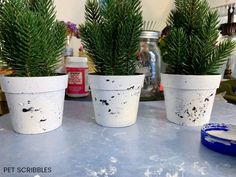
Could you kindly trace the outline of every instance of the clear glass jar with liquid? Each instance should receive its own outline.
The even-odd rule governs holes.
[[[162,100],[164,99],[163,93],[163,89],[161,85],[160,75],[162,67],[161,54],[160,50],[157,45],[157,43],[159,36],[159,32],[153,31],[143,31],[141,35],[140,44],[140,48],[137,61],[136,70],[137,73],[141,73],[145,74],[144,86],[143,86],[140,99],[141,101]]]

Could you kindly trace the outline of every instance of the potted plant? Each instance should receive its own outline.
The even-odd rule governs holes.
[[[6,95],[8,105],[13,128],[16,132],[26,134],[33,134],[47,132],[55,129],[61,125],[62,121],[64,101],[65,89],[67,86],[68,75],[64,75],[56,76],[55,71],[60,58],[62,56],[66,40],[66,30],[64,24],[56,20],[55,9],[52,0],[42,0],[38,1],[30,0],[4,0],[0,2],[0,39],[1,51],[0,49],[1,58],[15,73],[11,75],[1,77],[1,86]]]
[[[99,2],[96,0],[87,0],[85,7],[85,24],[80,25],[80,35],[84,46],[88,56],[92,58],[95,66],[96,74],[89,74],[89,82],[92,94],[96,122],[101,125],[111,127],[120,127],[129,126],[135,123],[136,119],[139,102],[140,92],[143,85],[144,75],[135,75],[136,52],[138,52],[140,36],[142,29],[142,21],[141,0],[111,0]]]
[[[229,40],[224,41],[221,43],[217,44],[219,23],[218,19],[218,15],[216,11],[211,10],[206,0],[175,0],[175,9],[171,11],[168,21],[168,25],[170,29],[169,33],[165,39],[165,52],[163,55],[164,62],[168,64],[167,74],[162,74],[161,78],[164,86],[165,101],[167,112],[167,118],[172,122],[183,125],[195,126],[199,126],[208,122],[210,118],[216,90],[219,86],[221,79],[221,75],[217,73],[218,69],[225,63],[227,59],[231,54],[235,47],[235,43]]]

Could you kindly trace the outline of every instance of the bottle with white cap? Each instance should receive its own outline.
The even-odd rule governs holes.
[[[67,96],[72,97],[84,97],[89,95],[88,75],[88,66],[87,61],[88,61],[86,57],[67,57],[66,66],[66,73],[70,74],[69,75],[68,87],[66,91]]]

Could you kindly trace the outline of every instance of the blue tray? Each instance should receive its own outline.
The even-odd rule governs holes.
[[[231,125],[215,123],[210,123],[205,125],[204,125],[201,130],[201,143],[210,149],[220,153],[236,156],[236,139],[231,136],[236,136],[236,125]],[[230,136],[224,136],[228,134],[232,135]],[[214,131],[214,135],[213,133]]]

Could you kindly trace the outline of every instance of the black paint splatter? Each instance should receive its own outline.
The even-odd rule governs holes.
[[[32,103],[30,102],[32,101],[28,100],[28,104]]]
[[[134,89],[134,86],[133,86],[129,88],[126,89],[129,90]]]
[[[207,102],[210,100],[207,98],[206,97],[204,101]]]
[[[106,101],[108,100],[100,100],[101,103],[106,105],[107,106],[110,104]]]
[[[111,109],[109,109],[108,112],[111,112]]]
[[[191,116],[188,109],[187,109],[183,112],[188,114],[187,115],[189,118]]]
[[[196,111],[196,107],[193,107],[192,110],[195,111]]]
[[[28,108],[24,108],[23,107],[22,112],[27,112],[32,111],[33,107],[29,107],[31,108],[26,109]]]
[[[109,82],[111,80],[108,79],[105,81]]]
[[[112,98],[116,97],[114,96],[110,97]]]
[[[41,111],[39,109],[35,109],[32,107],[28,108],[29,109],[25,108],[24,109],[23,107],[22,112],[29,112],[36,111],[34,112]]]
[[[175,113],[178,117],[182,119],[184,117],[182,116],[181,116],[179,112],[175,112]]]
[[[48,119],[41,119],[40,122],[44,122]]]

